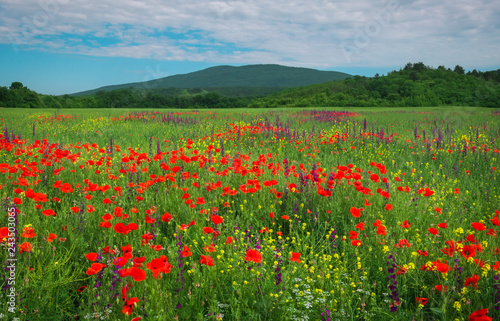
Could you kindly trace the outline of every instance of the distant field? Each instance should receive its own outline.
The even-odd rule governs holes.
[[[3,214],[0,219],[2,304],[1,315],[22,320],[343,320],[467,320],[482,315],[500,317],[499,189],[500,110],[468,107],[380,108],[313,108],[190,110],[74,109],[0,109],[0,189]]]

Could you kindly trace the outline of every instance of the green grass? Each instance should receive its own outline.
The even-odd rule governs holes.
[[[3,216],[0,227],[8,227],[7,209],[18,199],[15,291],[17,312],[11,314],[5,304],[0,313],[25,320],[83,320],[96,317],[112,320],[130,320],[136,317],[151,320],[328,320],[466,320],[475,310],[488,309],[488,316],[494,316],[499,270],[487,269],[498,261],[498,226],[491,221],[500,207],[498,196],[500,115],[487,108],[431,107],[427,108],[350,108],[349,115],[339,120],[326,112],[343,110],[339,108],[204,110],[200,111],[60,110],[59,118],[53,110],[0,109],[3,134],[0,151],[0,188]],[[145,258],[140,269],[146,272],[146,279],[135,282],[131,276],[122,276],[113,262],[129,244],[133,255],[122,269],[131,268],[133,258]],[[164,255],[172,267],[158,279],[146,265]],[[439,260],[449,265],[448,273],[420,270],[424,264]],[[139,300],[128,317],[122,311],[126,304],[121,295],[126,284],[129,288],[126,298]],[[113,229],[119,222],[138,226],[124,236]],[[461,246],[476,244],[476,257],[467,260]],[[7,303],[6,271],[2,269],[0,297]],[[251,248],[263,255],[259,263],[245,260]],[[30,199],[28,189],[47,195],[47,202]],[[96,261],[105,265],[101,272],[88,276],[87,271]],[[201,255],[212,257],[214,266],[200,264]],[[440,251],[451,246],[460,243],[451,257]],[[477,290],[474,284],[464,287],[467,278],[478,275]],[[5,241],[0,254],[5,265],[9,254]],[[19,234],[32,227],[36,236],[27,239]],[[26,241],[32,245],[31,252],[20,253],[19,248]],[[107,213],[112,217],[110,229],[101,226]],[[477,232],[470,223],[484,223],[486,230]],[[353,182],[371,190],[372,195],[358,191]],[[97,252],[99,258],[92,263],[84,255]],[[209,216],[222,216],[223,223],[215,225]],[[364,209],[358,218],[351,214],[352,207]],[[154,237],[147,245],[140,244],[149,232]],[[192,256],[182,257],[184,246],[191,248]],[[347,176],[357,172],[360,177],[340,178],[341,169]],[[416,297],[429,299],[425,306],[419,306]],[[173,216],[169,223],[160,219],[167,212]],[[51,208],[57,216],[46,216],[41,212]],[[301,253],[299,262],[291,261],[292,253]],[[56,187],[69,182],[72,192]],[[115,250],[115,254],[103,254],[104,246]],[[123,216],[114,216],[116,206],[123,209]],[[405,239],[410,247],[394,247]],[[50,233],[58,236],[52,243],[47,242]],[[436,284],[447,288],[446,292],[436,291]],[[218,234],[204,234],[209,226]],[[353,246],[351,235],[363,245]],[[430,233],[431,226],[440,232],[435,236]],[[406,219],[412,227],[400,227]],[[486,262],[482,269],[474,259]],[[354,227],[364,222],[364,231]],[[396,189],[408,186],[409,193]],[[435,193],[424,197],[427,188]],[[418,251],[428,251],[428,256],[419,255]],[[149,245],[162,246],[158,252]],[[329,197],[318,194],[329,190]],[[447,228],[437,227],[446,221]],[[391,197],[380,195],[385,190]],[[214,252],[207,252],[212,243]],[[147,223],[148,216],[156,222]]]

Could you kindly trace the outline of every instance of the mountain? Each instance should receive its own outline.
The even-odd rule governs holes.
[[[251,94],[258,88],[268,88],[267,91],[274,92],[286,88],[323,83],[328,81],[352,78],[350,74],[332,71],[321,71],[307,68],[280,66],[282,65],[250,65],[237,67],[231,66],[217,66],[190,73],[170,76],[145,82],[130,83],[118,85],[107,86],[87,91],[72,94],[72,96],[83,96],[92,95],[100,91],[111,91],[120,89],[159,90],[169,88],[184,88],[188,89],[193,88],[218,88],[223,91],[221,88],[240,88],[234,90],[236,97],[242,89],[247,88]]]

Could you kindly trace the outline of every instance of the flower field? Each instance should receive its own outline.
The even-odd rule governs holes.
[[[106,110],[0,110],[0,176],[1,304],[0,318],[27,320],[466,320],[489,320],[500,317],[500,209],[499,188],[500,112],[489,108],[446,108],[358,109],[346,110],[272,109],[166,111]]]

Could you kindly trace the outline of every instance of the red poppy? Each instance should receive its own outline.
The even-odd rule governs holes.
[[[448,227],[446,222],[442,222],[444,223],[441,223],[437,225],[439,228],[443,228],[444,229]]]
[[[476,246],[474,245],[467,245],[463,246],[460,252],[461,255],[467,260],[472,257],[472,258],[476,257]]]
[[[446,260],[444,263],[441,263],[440,260],[437,260],[434,264],[439,272],[440,272],[444,274],[448,272],[449,271],[449,267]]]
[[[486,230],[486,226],[483,224],[478,222],[474,222],[472,223],[471,224],[471,225],[475,230],[480,231]]]
[[[385,236],[387,234],[386,229],[386,227],[382,225],[378,225],[377,228],[377,233],[378,235],[382,235]]]
[[[436,284],[435,289],[440,292],[443,290],[443,285],[439,284],[441,285],[437,285]],[[444,286],[444,291],[448,290],[447,289],[447,286]]]
[[[215,252],[215,249],[213,244],[214,243],[210,244],[210,246],[205,245],[204,247],[204,251],[209,252]]]
[[[145,255],[144,257],[138,257],[133,259],[134,267],[138,267],[136,268],[142,267],[143,264],[146,259]]]
[[[18,205],[23,203],[21,198],[15,198],[13,199],[14,203]]]
[[[357,238],[359,234],[359,233],[354,231],[350,231],[349,234],[349,236],[350,234],[349,239],[353,240]]]
[[[56,216],[56,213],[51,209],[47,209],[43,211],[42,210],[42,214],[46,216]]]
[[[22,254],[24,252],[31,252],[32,248],[32,246],[29,242],[25,242],[21,244],[19,248],[20,248],[20,253]]]
[[[440,232],[435,228],[428,228],[428,230],[432,235],[436,235]]]
[[[233,238],[229,236],[228,238],[227,236],[226,243],[227,244],[232,244],[234,239]]]
[[[428,298],[417,297],[416,300],[417,304],[420,304],[425,306],[428,302]]]
[[[478,284],[477,284],[479,280],[479,276],[478,275],[474,275],[471,277],[467,277],[465,282],[464,286],[467,287],[471,285],[476,289],[478,289]]]
[[[286,215],[282,215],[281,218],[285,220],[288,220],[289,218],[290,217]]]
[[[410,222],[409,224],[407,220],[405,220],[400,226],[404,229],[409,229],[411,226]]]
[[[291,261],[295,261],[295,262],[299,263],[302,261],[299,258],[301,254],[302,253],[296,253],[292,252],[292,256],[290,260]]]
[[[82,286],[78,289],[78,292],[83,292],[86,288],[87,286],[84,285]]]
[[[470,315],[468,320],[471,321],[491,321],[492,319],[492,318],[485,315],[488,313],[488,309],[487,308],[485,309],[477,310]]]
[[[357,247],[362,245],[362,242],[358,240],[352,240],[351,243],[352,245]]]
[[[365,205],[367,206],[369,206],[373,203],[369,203],[367,199],[363,199],[365,200]]]
[[[190,248],[184,245],[183,247],[184,249],[181,253],[183,257],[188,257],[192,255],[192,251],[191,253]]]
[[[362,210],[361,208],[359,209],[355,207],[351,207],[350,209],[350,213],[351,213],[353,217],[359,218],[361,214],[361,210]]]
[[[89,269],[87,270],[86,274],[89,275],[93,275],[97,273],[102,270],[105,266],[104,264],[98,263],[93,263]]]
[[[203,256],[205,255],[200,255],[201,259],[199,261],[200,264],[209,265],[207,266],[211,266],[215,265],[213,264],[213,260],[209,255]]]
[[[173,266],[167,261],[167,257],[163,255],[159,258],[154,259],[149,263],[147,263],[146,267],[153,273],[153,277],[156,279],[161,279],[161,274],[159,273],[166,273],[164,274],[170,273],[171,269]]]
[[[163,214],[161,218],[162,221],[167,223],[170,222],[171,218],[172,220],[172,215],[169,213],[167,212]]]
[[[11,234],[7,227],[1,227],[0,230],[0,242],[1,242],[5,239],[11,236]]]
[[[420,254],[418,255],[424,256],[428,256],[428,251],[424,251],[418,250],[416,251]]]
[[[128,300],[127,301],[126,299],[125,304],[122,310],[122,311],[125,315],[129,315],[132,314],[133,310],[133,308],[137,302],[141,302],[135,297]]]
[[[90,261],[95,261],[97,258],[97,253],[87,253],[89,254],[85,254],[85,257]]]
[[[214,232],[214,230],[210,227],[204,227],[203,230],[204,233],[202,234],[210,234]]]
[[[362,222],[358,223],[356,226],[355,224],[355,228],[356,228],[362,231],[364,230],[364,225],[366,225]]]
[[[217,225],[217,224],[221,224],[223,222],[223,218],[217,215],[212,215],[211,218],[212,222]]]
[[[36,235],[33,228],[28,226],[23,228],[23,234],[22,232],[21,237],[28,238],[32,238]]]
[[[442,209],[440,208],[435,208],[435,211],[439,213],[440,214],[442,214]]]
[[[262,254],[256,250],[252,249],[248,249],[250,250],[247,250],[245,258],[246,261],[252,261],[250,262],[260,263],[262,259]]]
[[[134,281],[138,282],[143,281],[146,277],[146,272],[143,270],[136,267],[130,267],[132,268],[125,269],[121,269],[120,272],[120,277],[125,277],[130,276],[132,277]]]
[[[71,211],[74,213],[78,213],[80,210],[80,208],[76,207],[71,207]]]
[[[391,211],[393,208],[394,207],[390,204],[386,204],[385,207],[386,210]]]

